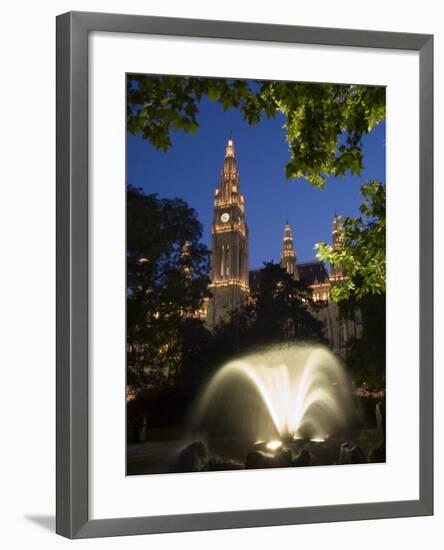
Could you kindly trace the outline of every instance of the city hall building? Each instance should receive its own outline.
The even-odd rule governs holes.
[[[261,270],[250,270],[248,250],[249,233],[245,215],[245,201],[240,188],[240,178],[237,166],[233,141],[231,136],[227,144],[223,166],[214,196],[211,253],[211,282],[210,289],[212,296],[204,305],[203,315],[209,328],[214,328],[220,323],[228,320],[231,312],[247,303],[250,298],[250,292],[255,290],[260,286]],[[311,290],[313,301],[317,303],[317,307],[312,309],[312,314],[323,323],[326,337],[332,350],[345,357],[348,341],[353,337],[358,337],[361,332],[360,314],[356,311],[355,320],[345,320],[339,314],[338,305],[331,300],[331,288],[345,277],[339,267],[332,267],[329,273],[323,261],[314,261],[306,263],[298,263],[290,224],[285,223],[281,248],[281,266],[295,279],[305,282]],[[338,218],[335,214],[333,221],[332,236],[332,246],[337,249],[341,246]]]

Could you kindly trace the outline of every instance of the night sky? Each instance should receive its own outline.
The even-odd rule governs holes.
[[[232,131],[240,179],[240,189],[245,198],[246,218],[249,229],[249,269],[260,268],[264,261],[279,261],[284,227],[287,218],[292,227],[298,263],[315,259],[314,243],[322,241],[331,242],[332,219],[335,212],[342,215],[356,215],[361,202],[360,185],[366,181],[376,179],[385,182],[385,124],[382,123],[363,139],[365,170],[360,177],[329,178],[326,187],[322,190],[315,188],[304,180],[285,180],[284,169],[289,157],[283,128],[284,116],[269,120],[265,118],[257,126],[249,127],[237,110],[224,112],[220,104],[203,99],[198,117],[200,128],[195,136],[181,132],[174,133],[172,139],[173,145],[167,153],[157,150],[141,138],[127,135],[127,180],[129,184],[143,189],[149,193],[157,193],[161,197],[180,197],[196,210],[204,229],[203,241],[210,247],[214,191],[218,183],[228,137]]]

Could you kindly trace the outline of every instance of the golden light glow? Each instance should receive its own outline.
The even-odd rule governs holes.
[[[232,232],[233,230],[237,230],[243,236],[245,236],[245,230],[244,226],[239,224],[240,223],[235,223],[231,222],[233,223],[227,225],[227,223],[221,224],[213,224],[213,228],[212,234],[217,233]]]
[[[243,378],[251,383],[262,401],[276,430],[276,435],[256,433],[255,440],[263,439],[268,442],[266,448],[272,450],[283,443],[275,437],[286,438],[324,440],[332,428],[336,430],[346,425],[347,417],[346,412],[351,405],[350,398],[343,390],[347,385],[347,376],[339,360],[328,349],[320,346],[292,345],[283,349],[278,346],[271,346],[267,351],[248,355],[228,363],[219,370],[207,388],[196,412],[198,417],[203,418],[206,410],[216,402],[217,391],[229,381],[234,382],[239,379]],[[332,380],[338,381],[338,389],[332,388]],[[243,403],[239,401],[238,406],[242,407]]]
[[[267,443],[266,448],[270,450],[274,451],[281,447],[282,446],[282,442],[277,440],[274,440]]]
[[[233,204],[237,204],[238,202],[238,197],[231,197],[230,200],[226,200],[218,199],[217,202],[217,206],[219,206],[221,208],[228,207],[232,205]]]
[[[234,158],[234,149],[233,142],[230,138],[228,141],[228,143],[226,149],[226,157],[230,157]]]
[[[232,279],[228,281],[214,281],[211,285],[210,283],[209,288],[219,287],[238,286],[243,290],[247,292],[249,291],[249,286],[246,285],[239,280],[237,279]]]
[[[129,402],[135,400],[137,396],[135,389],[129,386],[127,386],[126,391],[126,398],[127,402]]]

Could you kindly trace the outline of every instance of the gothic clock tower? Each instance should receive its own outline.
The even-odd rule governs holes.
[[[248,230],[245,218],[244,196],[240,193],[240,179],[237,167],[233,142],[231,135],[227,144],[223,168],[220,175],[220,181],[215,191],[212,233],[211,284],[210,288],[212,295],[208,306],[207,321],[210,327],[214,327],[221,322],[228,319],[230,312],[244,304],[249,294],[248,247]]]

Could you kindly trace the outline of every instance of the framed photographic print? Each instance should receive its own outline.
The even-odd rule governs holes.
[[[428,35],[73,12],[57,17],[57,533],[74,538],[428,515],[433,512],[433,37]]]

